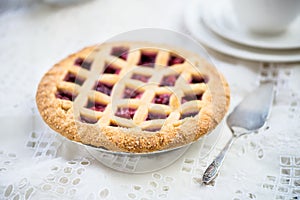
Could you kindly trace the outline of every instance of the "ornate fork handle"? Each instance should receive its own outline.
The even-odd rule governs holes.
[[[219,154],[208,167],[205,171],[203,176],[202,181],[204,184],[208,184],[213,180],[214,180],[217,175],[219,171],[220,167],[222,164],[224,160],[226,153],[232,144],[234,140],[237,137],[233,136],[232,136],[225,146]]]

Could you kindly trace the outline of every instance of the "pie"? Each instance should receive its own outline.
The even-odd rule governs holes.
[[[52,129],[71,140],[88,145],[105,149],[110,151],[144,153],[169,149],[179,147],[197,140],[201,136],[210,132],[218,125],[228,110],[230,99],[229,86],[225,79],[212,64],[195,53],[161,44],[141,42],[112,42],[85,48],[77,53],[73,54],[56,64],[44,75],[39,84],[36,95],[36,100],[39,111],[43,119]]]

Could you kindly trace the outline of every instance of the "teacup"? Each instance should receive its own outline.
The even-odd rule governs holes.
[[[300,12],[300,0],[232,0],[233,9],[240,23],[244,24],[250,31],[258,33],[267,34],[277,34],[285,31],[289,26],[297,17]]]

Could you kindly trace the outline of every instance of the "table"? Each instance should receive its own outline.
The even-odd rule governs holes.
[[[170,166],[158,171],[142,174],[121,173],[103,166],[82,147],[74,144],[50,130],[39,117],[34,100],[37,85],[41,77],[53,64],[71,53],[88,45],[99,43],[118,33],[144,27],[152,27],[170,29],[188,34],[182,20],[185,1],[175,0],[158,1],[130,0],[126,1],[116,0],[112,1],[98,0],[58,7],[35,1],[28,1],[0,15],[0,59],[1,63],[0,84],[0,123],[2,128],[0,134],[0,199],[144,199],[256,199],[300,199],[300,111],[300,63],[284,64],[250,62],[231,58],[209,50],[217,68],[224,74],[230,84],[232,99],[230,110],[248,93],[262,82],[273,80],[276,84],[276,94],[271,115],[266,126],[259,131],[239,139],[230,150],[218,177],[213,185],[207,186],[201,185],[201,177],[206,167],[223,147],[231,134],[224,124],[217,135],[205,137],[190,147],[184,155]]]

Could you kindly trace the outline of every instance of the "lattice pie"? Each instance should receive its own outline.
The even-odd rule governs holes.
[[[216,69],[204,59],[193,53],[164,45],[138,42],[122,42],[118,43],[108,43],[97,46],[88,47],[72,55],[58,63],[47,72],[42,79],[37,90],[36,99],[39,111],[45,122],[53,129],[69,139],[85,144],[103,148],[114,151],[131,152],[149,152],[177,147],[193,142],[203,135],[211,131],[222,119],[227,111],[230,97],[228,84]]]

